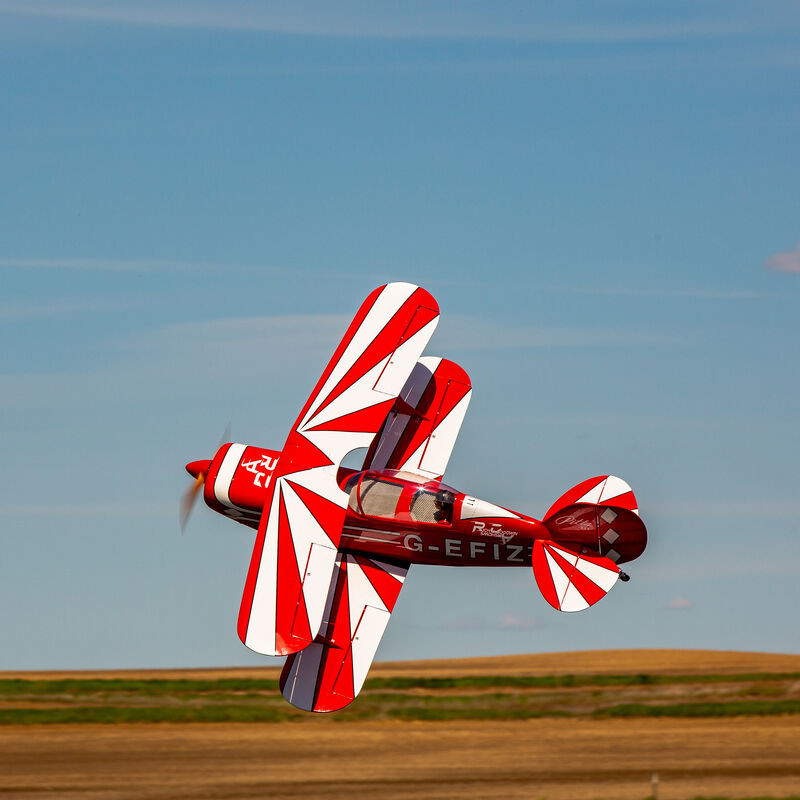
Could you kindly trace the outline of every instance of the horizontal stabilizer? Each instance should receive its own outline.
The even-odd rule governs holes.
[[[539,539],[534,543],[532,561],[535,580],[546,601],[557,610],[568,612],[581,611],[593,605],[605,596],[619,578],[619,569],[613,561],[584,547],[578,552],[574,552],[552,541]]]

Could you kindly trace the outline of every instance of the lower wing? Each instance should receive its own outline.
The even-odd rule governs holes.
[[[290,655],[285,663],[280,681],[282,693],[291,704],[308,711],[325,712],[338,710],[352,702],[361,689],[393,609],[409,567],[407,563],[379,561],[362,555],[339,552],[336,568],[330,587],[321,631],[316,641],[301,651]]]

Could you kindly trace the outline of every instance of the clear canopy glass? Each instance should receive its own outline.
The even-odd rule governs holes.
[[[451,523],[456,491],[440,481],[427,480],[421,476],[394,470],[367,471],[351,475],[343,489],[350,493],[349,508],[359,515],[422,523]]]

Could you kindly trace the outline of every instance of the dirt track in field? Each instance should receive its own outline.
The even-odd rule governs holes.
[[[401,722],[397,721],[341,722],[328,718],[282,723],[63,725],[0,726],[0,798],[88,798],[92,800],[139,798],[311,798],[315,797],[446,798],[527,798],[555,800],[642,800],[650,794],[652,772],[659,772],[659,800],[687,800],[696,796],[740,798],[800,796],[800,714],[767,717],[626,719],[550,718],[515,721]],[[378,665],[372,675],[396,675],[670,673],[800,672],[800,656],[692,651],[616,651]],[[271,677],[262,670],[193,671],[102,673],[105,677]],[[87,677],[86,673],[63,673],[46,677]]]

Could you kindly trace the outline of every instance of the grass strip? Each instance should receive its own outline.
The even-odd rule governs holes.
[[[719,717],[749,715],[772,715],[800,713],[800,700],[766,701],[752,700],[754,701],[706,702],[678,703],[666,705],[650,705],[639,703],[618,705],[597,709],[591,715],[597,717]]]
[[[786,673],[755,673],[720,675],[661,675],[657,674],[591,675],[511,676],[412,677],[370,678],[365,683],[364,691],[383,690],[475,688],[554,688],[657,685],[670,684],[756,682],[800,679],[800,672]],[[54,680],[20,679],[0,679],[0,696],[40,694],[76,695],[97,693],[128,692],[150,695],[193,693],[198,694],[228,692],[255,692],[274,691],[278,689],[278,681],[270,679],[212,679],[208,680],[186,679],[67,679]]]
[[[117,707],[108,706],[43,709],[0,709],[0,725],[103,723],[176,722],[180,723],[195,722],[278,722],[299,718],[301,713],[260,706],[217,706],[191,707]]]
[[[428,720],[433,721],[528,719],[548,717],[711,717],[800,713],[800,701],[744,701],[724,703],[680,703],[668,705],[627,704],[598,709],[590,714],[571,713],[560,709],[548,709],[518,705],[450,706],[439,702],[439,698],[414,698],[426,705],[402,706],[360,704],[336,719],[343,722],[370,719]],[[178,723],[251,722],[275,722],[319,719],[316,715],[264,705],[206,705],[202,706],[162,706],[156,707],[108,706],[41,709],[37,708],[20,708],[0,709],[0,725],[100,723],[174,722]]]
[[[571,674],[542,676],[466,676],[436,678],[409,677],[373,678],[366,680],[365,689],[407,689],[420,688],[435,689],[458,688],[522,687],[527,688],[560,688],[598,686],[624,686],[657,685],[683,683],[757,682],[773,680],[792,680],[800,678],[800,672],[786,673],[766,673],[687,675],[633,674],[613,675],[575,675]]]
[[[65,679],[53,680],[19,679],[0,679],[0,695],[10,696],[22,694],[84,694],[122,692],[131,692],[139,694],[156,695],[187,693],[193,693],[273,691],[279,688],[278,680],[260,679],[222,679],[206,680],[184,679]]]

